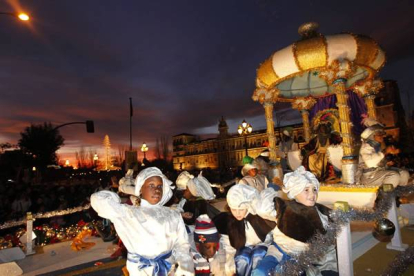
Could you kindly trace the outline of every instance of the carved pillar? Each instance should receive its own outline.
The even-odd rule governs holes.
[[[309,111],[313,106],[316,102],[316,100],[311,97],[307,97],[305,98],[296,98],[292,103],[292,108],[296,109],[300,111],[302,116],[303,124],[305,139],[306,142],[309,142],[311,135],[311,131],[309,117]]]
[[[259,88],[254,91],[252,98],[254,101],[258,101],[264,106],[267,126],[267,130],[269,145],[268,149],[270,154],[270,160],[275,161],[279,159],[276,154],[276,139],[274,133],[273,109],[273,105],[277,102],[279,91],[277,88],[267,89],[269,88]]]
[[[278,158],[277,159],[276,148],[276,140],[274,132],[273,110],[273,103],[271,102],[265,102],[263,105],[265,110],[265,114],[267,127],[267,133],[268,137],[269,145],[270,160],[276,161]]]
[[[324,79],[328,84],[333,86],[335,94],[337,98],[337,104],[339,115],[341,130],[341,135],[343,140],[342,145],[344,154],[342,160],[342,182],[348,184],[355,184],[355,176],[357,168],[358,156],[354,151],[354,141],[352,133],[352,124],[350,120],[350,109],[347,102],[348,98],[346,91],[346,84],[347,78],[353,74],[354,70],[354,67],[351,61],[344,59],[346,60],[335,60],[325,69],[320,72],[320,77]]]
[[[357,83],[354,87],[354,91],[361,97],[365,99],[364,100],[366,104],[368,113],[368,117],[375,119],[377,119],[376,109],[375,102],[375,96],[379,91],[379,90],[383,88],[383,84],[381,80],[379,79],[375,79],[377,80],[369,80]]]
[[[351,133],[352,128],[352,124],[350,120],[350,109],[347,102],[348,100],[348,96],[346,92],[346,86],[345,88],[346,79],[340,78],[335,80],[333,84],[334,86],[334,92],[336,95],[337,100],[337,104],[339,114],[341,130],[341,134],[343,139],[342,146],[343,146],[344,156],[352,156],[354,147],[352,132]]]
[[[364,100],[367,106],[368,116],[368,117],[372,118],[376,120],[377,118],[375,103],[375,95],[374,95],[371,94],[364,97]]]

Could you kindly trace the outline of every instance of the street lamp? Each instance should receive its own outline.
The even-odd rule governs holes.
[[[148,147],[145,142],[144,142],[141,148],[142,153],[143,152],[144,155],[143,162],[146,158],[146,152],[148,151]]]
[[[94,165],[95,170],[97,166],[98,157],[97,153],[95,153],[93,159]]]
[[[27,21],[31,18],[25,13],[18,13],[4,12],[0,12],[0,15],[7,15],[15,17],[21,20],[22,21]]]
[[[247,136],[249,134],[252,132],[252,126],[249,124],[244,120],[243,120],[242,124],[238,126],[238,131],[239,135],[244,136],[245,148],[245,153],[247,157],[248,155]]]

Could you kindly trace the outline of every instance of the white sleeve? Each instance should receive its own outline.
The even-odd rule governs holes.
[[[265,185],[264,185],[266,189],[268,186],[269,182],[266,176],[264,177],[265,181]]]
[[[121,205],[121,200],[119,196],[115,193],[110,191],[103,190],[95,193],[91,195],[91,205],[96,212],[97,212],[99,216],[111,220],[115,218],[120,217],[125,213],[125,206]]]
[[[226,256],[225,271],[226,276],[232,276],[237,273],[236,272],[235,260],[234,260],[236,252],[236,249],[231,246],[228,235],[221,235],[220,240],[220,244],[222,244],[225,251]]]
[[[368,168],[375,167],[377,167],[380,162],[384,157],[384,155],[381,151],[379,152],[375,152],[375,150],[372,146],[367,143],[363,143],[360,149],[360,154],[362,159]]]
[[[256,207],[256,211],[259,216],[265,219],[273,221],[276,221],[276,215],[277,213],[275,208],[274,199],[276,197],[279,195],[278,192],[271,188],[267,188],[260,192],[260,199]]]
[[[177,216],[176,220],[177,222],[177,239],[174,246],[173,250],[174,256],[179,266],[177,270],[176,275],[194,275],[194,265],[192,257],[190,253],[190,247],[188,235],[183,221],[180,214],[178,212],[174,212],[174,216]]]
[[[131,185],[129,185],[123,184],[125,185],[120,185],[118,189],[120,191],[123,193],[131,195],[135,195],[135,186]]]

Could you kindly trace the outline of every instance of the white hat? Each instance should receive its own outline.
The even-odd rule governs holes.
[[[211,187],[211,183],[204,177],[203,178],[202,173],[201,171],[198,177],[189,179],[187,183],[188,188],[193,196],[200,197],[201,197],[206,200],[210,200],[215,199],[215,195]]]
[[[269,157],[270,155],[270,153],[268,149],[264,150],[260,153],[260,156]]]
[[[154,205],[159,205],[161,206],[168,202],[169,200],[172,196],[172,192],[171,185],[172,183],[158,168],[154,167],[150,167],[141,171],[136,178],[135,185],[135,195],[138,196],[141,194],[141,189],[146,179],[147,179],[154,176],[158,176],[162,179],[163,185],[163,192],[161,200],[156,204]]]
[[[290,137],[290,134],[288,130],[283,130],[283,132],[282,133],[287,136]]]
[[[302,165],[293,172],[285,174],[283,181],[284,186],[283,190],[287,195],[291,199],[295,198],[299,194],[309,185],[314,185],[318,192],[320,184],[315,175],[310,172],[305,170],[305,169]]]
[[[250,186],[242,184],[236,184],[230,188],[227,194],[227,203],[231,209],[248,209],[249,213],[256,214],[256,205],[258,204],[259,194],[258,190]]]
[[[186,171],[182,171],[184,172],[180,173],[176,180],[177,191],[178,190],[186,190],[187,186],[187,184],[189,180],[194,178],[195,177],[188,172]]]
[[[380,132],[384,132],[384,125],[383,125],[376,120],[372,118],[368,117],[366,117],[362,120],[362,124],[366,126],[367,127],[361,134],[361,138],[366,140],[367,139],[375,133]]]
[[[361,138],[366,140],[367,139],[371,136],[376,133],[385,133],[383,126],[379,125],[375,125],[367,128],[361,133]]]
[[[257,169],[257,167],[255,165],[251,164],[245,164],[243,167],[241,172],[242,176],[246,176],[248,172],[249,171],[253,169]]]

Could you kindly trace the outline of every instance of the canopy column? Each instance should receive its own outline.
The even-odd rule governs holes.
[[[321,77],[325,79],[327,83],[333,86],[337,100],[337,104],[339,114],[341,135],[343,140],[342,145],[344,154],[342,160],[342,182],[348,184],[355,184],[355,176],[357,168],[358,156],[354,152],[354,141],[352,133],[352,123],[350,120],[350,114],[351,110],[348,104],[348,96],[346,89],[347,78],[353,74],[355,70],[352,63],[348,60],[344,59],[345,60],[334,60],[325,70],[321,71]]]
[[[309,117],[309,111],[317,101],[313,98],[311,97],[307,97],[305,98],[299,98],[295,99],[292,103],[292,108],[299,110],[302,116],[304,132],[305,140],[308,143],[311,137],[311,131]]]
[[[372,118],[376,120],[377,118],[376,110],[375,105],[375,95],[374,95],[371,94],[364,97],[364,100],[367,106],[368,116],[368,117]]]
[[[381,80],[380,79],[377,79],[373,80],[368,80],[363,82],[358,85],[355,85],[354,90],[359,96],[363,98],[367,107],[368,117],[375,119],[377,119],[375,100],[375,96],[379,91],[379,90],[383,88],[383,84]]]
[[[269,145],[270,160],[276,161],[278,158],[276,152],[276,141],[274,129],[273,110],[273,103],[271,102],[265,102],[263,105],[265,110],[265,114],[267,127],[267,133],[268,137]]]
[[[277,101],[279,93],[279,89],[271,89],[257,88],[253,94],[252,99],[261,103],[264,107],[267,127],[267,131],[269,144],[268,148],[270,154],[269,158],[273,161],[279,161],[276,151],[276,140],[274,132],[273,110],[273,106]]]

